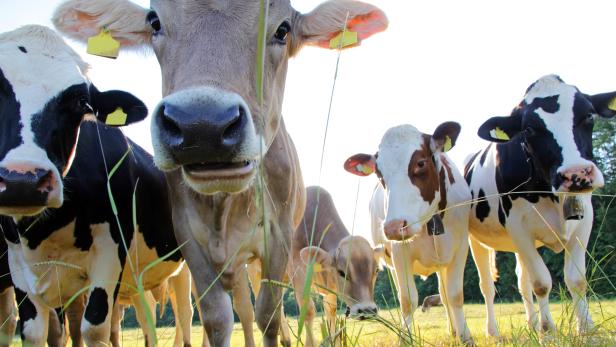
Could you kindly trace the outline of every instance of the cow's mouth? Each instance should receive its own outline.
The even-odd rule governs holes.
[[[193,179],[202,181],[236,179],[241,179],[249,176],[253,173],[255,166],[255,161],[246,160],[245,161],[235,162],[225,162],[205,163],[207,162],[188,164],[183,166],[185,173]]]

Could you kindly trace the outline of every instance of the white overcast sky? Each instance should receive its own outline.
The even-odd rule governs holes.
[[[406,122],[429,134],[442,122],[453,120],[462,124],[462,132],[457,145],[450,153],[459,167],[466,156],[486,144],[475,135],[479,125],[490,116],[505,115],[520,101],[527,86],[544,74],[557,73],[567,82],[576,85],[587,94],[616,90],[615,27],[616,2],[596,0],[577,1],[539,0],[500,1],[482,0],[463,1],[457,0],[418,1],[399,0],[371,0],[386,12],[390,20],[389,30],[364,42],[362,46],[342,53],[320,184],[331,192],[345,224],[351,229],[358,185],[360,189],[355,232],[369,235],[368,202],[376,180],[372,177],[360,179],[345,172],[341,165],[347,157],[358,152],[374,153],[386,129]],[[336,61],[336,52],[308,47],[290,62],[283,112],[287,128],[296,144],[306,185],[319,184],[319,166],[330,94]],[[90,76],[99,89],[123,89],[138,95],[152,110],[161,96],[159,68],[154,56],[123,52],[117,61],[85,55],[85,46],[73,45],[93,67]],[[49,19],[59,0],[0,0],[0,31],[11,30],[21,25],[36,23],[50,26]],[[144,122],[125,131],[131,138],[151,152],[149,118]],[[314,0],[294,0],[295,9],[308,12],[321,1]],[[139,5],[148,6],[148,0],[138,0]]]

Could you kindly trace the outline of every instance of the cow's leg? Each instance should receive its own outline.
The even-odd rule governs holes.
[[[250,295],[250,289],[247,274],[244,266],[236,275],[236,280],[233,286],[232,292],[233,298],[233,304],[235,312],[236,312],[241,323],[244,335],[244,346],[253,347],[255,346],[253,331],[254,311]]]
[[[136,317],[143,332],[145,341],[145,345],[151,347],[155,346],[154,341],[154,336],[152,336],[156,334],[156,331],[150,331],[147,320],[147,315],[146,310],[148,310],[155,324],[156,322],[156,301],[151,291],[144,291],[144,295],[145,303],[138,295],[132,296],[131,301],[135,309]]]
[[[442,276],[442,280],[444,292],[440,292],[442,300],[448,312],[456,334],[463,342],[472,344],[472,338],[465,319],[463,309],[464,296],[463,289],[464,270],[468,251],[468,243],[464,242],[457,251],[452,262],[446,268],[442,270],[439,276]]]
[[[124,317],[125,306],[118,303],[116,303],[113,308],[111,320],[111,325],[110,342],[112,347],[119,347],[121,346],[120,342],[121,338],[121,322]]]
[[[204,338],[206,335],[211,346],[229,347],[231,335],[233,328],[233,314],[231,298],[224,289],[220,281],[216,280],[217,275],[200,246],[195,240],[187,238],[176,230],[176,236],[180,245],[185,242],[182,252],[190,269],[199,269],[199,274],[192,277],[197,291],[196,300],[200,306],[201,317],[204,328]]]
[[[108,346],[110,340],[111,320],[115,301],[116,291],[119,286],[126,257],[123,246],[117,244],[111,236],[109,224],[100,224],[92,227],[93,242],[97,247],[92,253],[90,267],[88,273],[90,280],[90,288],[87,303],[81,325],[82,336],[87,347],[98,346]]]
[[[191,347],[191,333],[192,317],[194,312],[191,302],[191,274],[186,264],[184,264],[180,273],[176,276],[169,278],[169,282],[171,291],[171,301],[176,321],[176,335],[174,345],[174,347],[178,347],[182,346],[187,347]]]
[[[290,273],[290,275],[296,297],[296,301],[300,309],[306,307],[305,319],[304,319],[306,335],[306,340],[305,347],[311,347],[318,346],[314,338],[313,329],[313,321],[316,314],[316,309],[313,301],[310,295],[304,296],[304,289],[306,277],[304,266],[298,265],[294,273]],[[299,336],[300,340],[301,336]]]
[[[483,246],[471,236],[469,239],[473,259],[478,271],[481,291],[484,298],[486,309],[486,335],[496,337],[499,335],[495,313],[494,304],[495,293],[494,280],[492,277],[491,270],[489,250]]]
[[[193,276],[193,280],[191,283],[191,288],[192,294],[195,299],[195,306],[196,306],[200,322],[201,322],[202,326],[206,326],[204,324],[204,318],[203,313],[201,309],[201,303],[200,303],[198,291]],[[204,347],[210,347],[209,340],[208,336],[205,330],[203,330],[203,338],[201,346]]]
[[[566,284],[572,297],[574,305],[574,311],[576,315],[578,332],[583,333],[592,329],[594,325],[590,312],[586,296],[587,285],[586,276],[585,253],[592,227],[593,213],[590,200],[590,196],[587,196],[588,202],[586,206],[584,218],[579,221],[570,222],[576,229],[571,238],[565,246],[564,276]]]
[[[17,321],[17,309],[15,303],[15,294],[14,289],[11,285],[0,294],[0,343],[0,347],[6,347],[10,346],[16,329]]]
[[[15,294],[18,306],[19,318],[20,316],[19,326],[23,345],[35,347],[44,346],[47,339],[47,336],[50,310],[41,303],[35,298],[30,299],[26,294],[26,293],[15,287]]]
[[[398,292],[404,323],[408,333],[412,332],[413,315],[418,305],[418,295],[413,276],[412,269],[412,265],[406,253],[408,245],[404,243],[392,243],[392,258],[395,271]]]
[[[49,322],[48,329],[47,342],[50,347],[64,347],[67,342],[65,331],[65,318],[63,313],[58,309],[49,309]]]
[[[280,313],[282,306],[282,291],[281,286],[274,284],[283,280],[288,260],[288,250],[290,246],[290,236],[294,230],[290,221],[285,221],[283,216],[281,224],[271,223],[269,233],[267,237],[266,253],[262,255],[261,261],[262,267],[262,277],[270,281],[262,283],[256,302],[256,319],[259,327],[263,334],[263,343],[264,347],[277,347],[278,341],[278,335],[280,328]]]
[[[532,288],[532,284],[529,275],[528,271],[522,265],[519,255],[515,252],[516,260],[516,266],[515,271],[518,278],[518,289],[522,297],[523,302],[525,307],[527,322],[530,329],[538,330],[538,324],[537,313],[534,304]]]
[[[81,321],[85,308],[85,299],[84,295],[78,295],[72,303],[67,307],[66,311],[66,315],[68,320],[68,324],[71,341],[71,345],[74,347],[79,347],[83,346],[83,342],[80,329]]]
[[[510,234],[517,248],[522,267],[528,271],[534,294],[537,298],[539,304],[540,314],[540,324],[542,331],[552,331],[556,328],[549,309],[549,295],[552,286],[551,275],[544,262],[534,245],[534,240],[528,235],[526,230],[517,230],[517,228],[510,228]]]

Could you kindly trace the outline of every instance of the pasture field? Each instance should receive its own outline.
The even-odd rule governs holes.
[[[498,340],[486,338],[484,334],[485,312],[483,304],[466,304],[464,309],[469,327],[478,346],[616,346],[616,300],[591,302],[591,309],[597,328],[595,333],[587,336],[579,336],[575,331],[575,322],[571,311],[572,307],[570,300],[551,304],[551,310],[558,328],[554,334],[542,337],[527,328],[523,304],[520,302],[508,304],[496,304],[496,313],[502,338]],[[425,314],[419,310],[415,313],[416,330],[414,333],[412,346],[456,346],[456,342],[448,337],[444,307],[435,307]],[[399,342],[395,332],[391,331],[379,322],[347,320],[348,346],[398,346]],[[123,347],[144,346],[144,341],[141,331],[137,329],[129,329],[122,332]],[[158,346],[173,346],[174,327],[158,328]],[[236,323],[234,329],[231,346],[243,346],[243,336],[240,324]],[[398,309],[380,311],[379,315],[384,319],[391,322],[399,322]],[[200,346],[202,335],[201,326],[193,326],[192,342],[194,346]],[[320,322],[324,320],[319,316],[315,321],[315,336],[321,342]],[[289,318],[292,334],[297,334],[297,319]],[[255,323],[254,328],[257,346],[261,346],[260,333]],[[293,346],[303,346],[297,343],[297,339],[293,339]]]

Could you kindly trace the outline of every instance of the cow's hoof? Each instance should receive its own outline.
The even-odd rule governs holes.
[[[289,340],[281,340],[281,345],[284,347],[291,347],[291,341]]]

